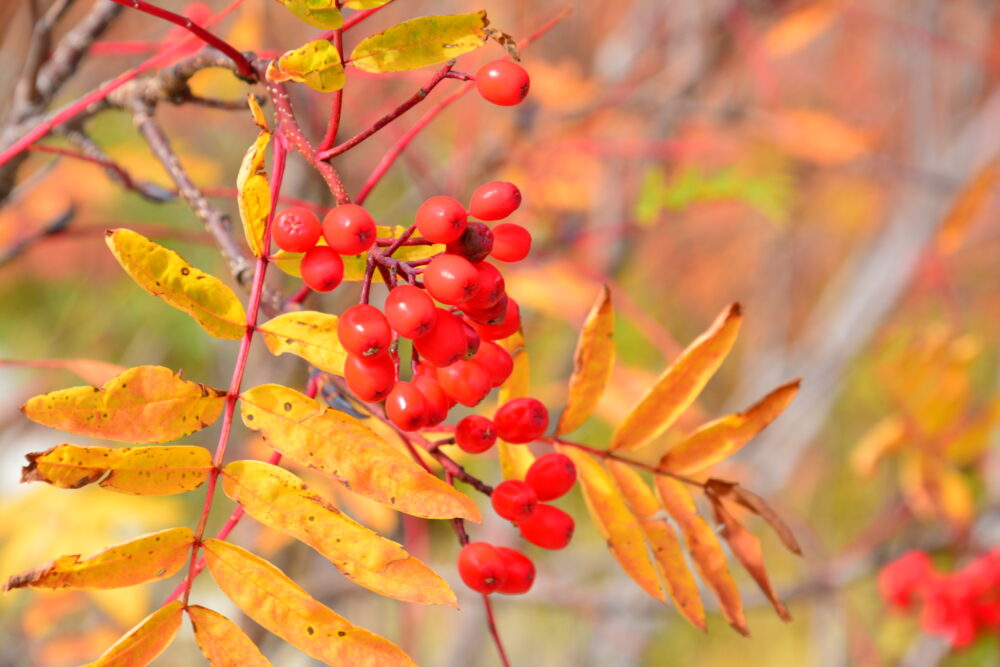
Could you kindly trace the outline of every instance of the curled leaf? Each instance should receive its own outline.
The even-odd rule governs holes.
[[[287,52],[268,66],[266,76],[269,81],[279,82],[291,80],[302,83],[320,92],[331,92],[342,88],[345,81],[344,68],[338,51],[330,41],[320,39],[310,42],[297,49]]]
[[[489,23],[485,10],[469,14],[421,17],[401,23],[362,41],[352,52],[350,62],[357,68],[374,73],[410,70],[448,61],[481,46],[486,40],[486,27]]]
[[[291,353],[304,359],[321,370],[338,375],[343,375],[347,353],[341,344],[337,332],[338,316],[314,311],[299,311],[280,315],[259,326],[258,330],[262,333],[268,350],[276,356],[285,353]]]
[[[570,382],[567,406],[561,416],[556,431],[556,435],[568,433],[579,427],[591,414],[599,401],[610,378],[614,363],[615,351],[613,336],[614,328],[614,317],[609,288],[604,286],[587,317],[579,337],[574,358],[574,369]]]
[[[251,251],[255,257],[260,257],[268,251],[263,245],[264,234],[271,207],[270,185],[264,167],[266,151],[272,136],[269,131],[261,131],[254,143],[245,154],[237,178],[237,204],[246,240]]]
[[[191,605],[186,609],[194,631],[195,639],[200,649],[212,667],[270,667],[271,664],[254,643],[235,623],[215,611],[196,605]]]
[[[140,667],[149,664],[166,649],[176,635],[181,623],[183,610],[183,602],[176,600],[165,605],[145,618],[107,650],[99,659],[83,667]]]
[[[278,0],[297,17],[308,25],[325,30],[339,29],[343,23],[343,18],[338,6],[337,0]]]

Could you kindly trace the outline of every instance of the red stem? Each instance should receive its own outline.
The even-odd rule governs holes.
[[[205,43],[223,53],[233,61],[240,76],[247,78],[253,78],[254,72],[247,58],[234,47],[190,19],[141,0],[111,0],[123,6],[130,7],[177,25],[189,31]]]
[[[329,149],[334,145],[339,130],[342,112],[343,98],[343,87],[333,92],[333,98],[331,104],[330,115],[326,132],[323,138],[317,148],[318,153],[320,154]],[[332,37],[332,41],[340,57],[343,62],[343,39],[342,30],[334,30]]]
[[[355,26],[390,4],[395,0],[389,0],[386,3],[378,7],[354,13],[345,19],[339,31],[345,31]],[[337,30],[331,30],[321,34],[319,38],[329,40]]]
[[[121,166],[109,160],[87,155],[81,152],[71,150],[63,148],[39,144],[35,144],[26,148],[34,152],[41,152],[59,155],[91,163],[112,171],[120,178],[124,187],[133,190],[137,189],[137,185],[128,172],[124,170]]]
[[[488,595],[484,594],[482,596],[484,608],[486,613],[488,627],[499,655],[503,667],[510,667],[510,665],[501,639],[497,628],[490,599]]]

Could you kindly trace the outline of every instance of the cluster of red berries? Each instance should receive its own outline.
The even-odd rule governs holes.
[[[921,626],[925,632],[946,637],[954,647],[970,646],[982,633],[995,634],[1000,628],[1000,549],[996,549],[952,573],[944,573],[936,570],[929,556],[922,551],[912,551],[886,566],[879,574],[878,585],[881,594],[891,606],[901,610],[910,610],[916,601],[922,604],[919,613]]]
[[[329,211],[321,223],[317,216],[307,208],[295,207],[285,209],[276,216],[272,226],[272,238],[280,249],[295,253],[304,253],[300,268],[302,278],[306,285],[317,292],[328,292],[334,289],[341,283],[344,273],[343,255],[356,255],[370,249],[376,240],[377,228],[370,214],[362,207],[352,204],[343,204]],[[325,245],[319,244],[321,237],[325,240]]]
[[[475,79],[478,92],[486,100],[494,104],[502,106],[515,106],[524,100],[530,90],[530,79],[526,70],[515,63],[508,60],[497,60],[484,65],[477,73]]]
[[[573,462],[563,454],[551,453],[538,458],[529,469],[524,480],[506,480],[493,489],[491,502],[498,515],[515,523],[519,529],[523,538],[538,546],[549,549],[561,549],[569,544],[575,527],[572,517],[557,507],[539,501],[556,499],[569,491],[575,483],[577,475]],[[505,547],[497,547],[485,542],[473,542],[464,547],[458,557],[458,569],[463,582],[473,590],[486,594],[497,592],[508,594],[526,593],[530,588],[535,576],[535,566],[528,557],[516,550]]]

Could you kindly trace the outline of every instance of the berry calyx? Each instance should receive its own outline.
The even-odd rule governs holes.
[[[490,378],[487,372],[475,362],[463,360],[459,360],[448,366],[439,369],[437,373],[437,379],[441,387],[448,396],[464,406],[473,407],[482,401],[490,391],[491,387]]]
[[[509,443],[528,443],[542,436],[548,426],[549,418],[547,409],[541,402],[533,398],[518,398],[507,402],[497,410],[494,418],[499,438]]]
[[[561,497],[571,489],[577,480],[577,471],[572,459],[560,453],[549,453],[538,458],[529,468],[525,477],[525,481],[535,492],[540,500],[551,500]]]
[[[281,249],[289,252],[302,253],[307,252],[315,246],[320,236],[321,226],[318,217],[311,211],[302,207],[292,207],[283,210],[275,218],[272,224],[271,235],[277,246]]]
[[[429,198],[418,208],[415,218],[415,224],[418,230],[423,237],[435,243],[450,243],[459,238],[465,230],[467,225],[467,214],[463,205],[455,199],[447,196],[440,195]]]
[[[536,573],[534,564],[527,556],[512,548],[497,546],[497,550],[501,556],[507,575],[505,581],[496,592],[510,595],[527,593],[532,586]]]
[[[531,515],[526,519],[518,523],[519,530],[523,538],[536,545],[548,549],[561,549],[568,545],[572,538],[575,528],[575,523],[572,517],[562,510],[554,506],[543,503],[538,503]]]
[[[491,496],[491,502],[495,512],[501,517],[517,523],[525,520],[532,515],[538,502],[538,498],[535,492],[526,482],[518,480],[506,480],[495,487]]]
[[[306,285],[317,292],[329,292],[336,288],[342,281],[344,272],[344,265],[341,256],[330,247],[317,245],[306,252],[302,259],[300,266],[301,277]]]
[[[522,102],[528,94],[530,87],[530,78],[526,70],[519,65],[508,60],[497,60],[486,64],[476,73],[476,84],[479,94],[486,100],[494,104],[502,106],[513,106]]]
[[[338,322],[338,337],[342,345],[349,353],[359,356],[372,356],[386,351],[391,343],[392,337],[391,330],[385,316],[376,308],[367,304],[360,304],[347,309],[341,315]]]
[[[505,294],[505,281],[499,270],[493,265],[487,262],[480,262],[473,265],[479,274],[479,288],[472,298],[465,302],[469,307],[475,309],[487,309],[496,305]]]
[[[455,427],[455,440],[460,449],[469,453],[480,453],[486,451],[492,447],[497,438],[496,428],[492,420],[479,415],[469,415],[460,420]]]
[[[513,369],[513,360],[510,354],[496,343],[492,341],[483,341],[472,359],[475,362],[486,370],[491,379],[491,385],[495,388],[503,384],[510,375]]]
[[[519,306],[514,300],[508,297],[505,306],[505,310],[502,318],[491,320],[497,323],[485,324],[478,321],[473,317],[483,313],[492,313],[493,309],[486,311],[466,311],[472,321],[471,324],[483,340],[498,340],[506,338],[519,330],[521,324]]]
[[[462,548],[458,557],[458,571],[464,583],[471,589],[480,593],[489,594],[499,589],[505,582],[507,574],[502,557],[495,546],[484,542],[471,542]]]
[[[397,382],[386,398],[385,405],[386,416],[398,427],[405,431],[415,431],[423,427],[427,423],[428,410],[427,401],[419,389],[409,382]]]
[[[479,271],[464,257],[444,253],[435,257],[427,266],[423,274],[423,278],[425,286],[430,295],[442,303],[450,305],[455,305],[467,302],[475,296],[480,287]]]
[[[364,356],[348,355],[344,365],[344,376],[348,387],[360,400],[369,402],[383,400],[392,389],[396,381],[396,371],[394,361],[388,353],[383,353],[372,356]]]
[[[463,357],[468,349],[462,320],[451,313],[441,308],[435,308],[435,321],[430,333],[414,339],[413,345],[419,355],[439,368],[448,366]]]
[[[517,262],[522,260],[529,254],[532,240],[531,234],[522,226],[512,223],[503,223],[493,227],[494,241],[490,255],[499,261],[510,262]]]
[[[366,251],[374,244],[377,234],[376,225],[370,214],[363,207],[353,204],[342,204],[328,212],[324,219],[322,226],[322,234],[331,248],[344,255],[355,255]]]
[[[493,232],[486,224],[476,221],[469,221],[465,230],[459,238],[447,244],[446,249],[448,253],[460,255],[474,263],[479,262],[488,257],[492,249],[494,238]]]
[[[501,181],[493,181],[477,187],[470,200],[469,211],[471,215],[481,220],[494,221],[506,218],[520,206],[522,199],[519,189],[512,183]]]
[[[392,289],[386,299],[384,307],[386,317],[390,326],[401,336],[412,339],[421,337],[429,333],[433,327],[436,320],[436,307],[431,297],[427,295],[425,291],[415,286],[403,284]]]

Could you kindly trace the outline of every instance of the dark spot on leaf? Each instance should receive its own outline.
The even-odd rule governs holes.
[[[309,635],[313,635],[314,633],[315,632],[313,627],[312,626],[308,626],[307,628],[307,632]]]
[[[346,636],[346,632],[344,631],[338,631],[338,636],[342,636],[340,637]]]
[[[181,271],[181,274],[186,276],[190,274],[190,270],[186,267],[182,267],[180,273]]]
[[[290,402],[286,402],[283,407],[286,411],[290,411],[292,409],[292,405]]]

